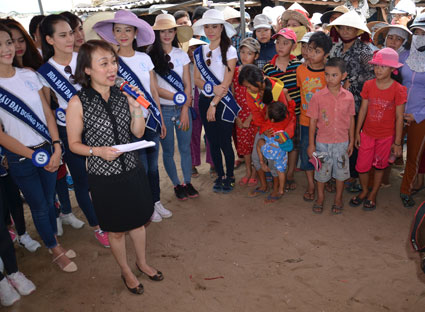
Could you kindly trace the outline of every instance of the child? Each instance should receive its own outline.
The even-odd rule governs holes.
[[[258,140],[256,147],[262,169],[266,172],[273,170],[277,171],[278,179],[278,196],[269,196],[268,202],[274,202],[284,195],[285,180],[286,176],[285,173],[287,166],[287,154],[285,150],[280,147],[280,143],[282,143],[282,137],[277,136],[279,139],[274,138],[277,133],[282,133],[285,140],[289,139],[287,134],[284,131],[286,127],[284,123],[287,116],[287,107],[283,102],[274,101],[266,106],[266,117],[271,122],[273,127],[271,129],[273,134],[271,137],[265,136]],[[263,157],[271,161],[268,167],[265,163]]]
[[[309,157],[307,151],[309,143],[309,132],[310,120],[307,114],[309,103],[314,93],[326,86],[325,75],[325,65],[326,59],[332,47],[332,40],[323,32],[316,32],[310,37],[308,45],[308,56],[309,62],[307,66],[299,66],[297,69],[297,84],[300,89],[301,96],[300,123],[300,132],[301,136],[300,147],[300,159],[301,163],[300,168],[305,171],[308,182],[308,187],[303,196],[304,201],[313,201],[315,197],[314,172],[314,167],[309,161]]]
[[[240,85],[238,81],[239,73],[243,66],[247,64],[254,64],[254,61],[258,58],[260,51],[260,44],[256,39],[250,38],[245,38],[240,45],[240,58],[243,65],[236,68],[235,73],[232,80],[235,100],[241,108],[236,119],[236,132],[237,142],[236,147],[238,155],[243,155],[245,161],[246,173],[244,177],[239,181],[239,185],[244,186],[244,185],[253,186],[257,185],[258,182],[256,178],[256,171],[252,170],[251,159],[255,136],[257,129],[251,122],[252,120],[252,115],[246,101],[246,87]]]
[[[355,104],[353,95],[341,86],[341,82],[347,77],[346,66],[344,61],[340,58],[335,57],[330,59],[326,64],[325,69],[325,77],[327,85],[323,89],[316,92],[311,99],[307,112],[307,116],[310,117],[308,154],[311,158],[313,153],[327,153],[320,170],[316,172],[314,176],[317,182],[318,196],[316,201],[313,206],[313,212],[319,214],[323,212],[324,194],[325,183],[329,181],[332,177],[336,179],[336,193],[334,203],[332,207],[332,213],[337,214],[341,213],[343,208],[342,197],[344,185],[344,181],[350,177],[349,164],[349,157],[352,153],[354,141],[354,126]],[[315,140],[316,127],[317,129],[317,136]]]
[[[359,149],[359,153],[356,165],[356,169],[359,173],[361,185],[363,190],[358,196],[353,197],[350,201],[350,206],[358,206],[363,202],[363,210],[368,211],[373,211],[376,207],[376,196],[382,181],[383,171],[388,165],[388,160],[391,153],[397,156],[401,155],[402,134],[404,106],[407,100],[407,89],[392,78],[392,74],[395,69],[399,68],[404,65],[398,62],[398,56],[397,52],[390,48],[385,48],[375,53],[373,59],[369,63],[373,65],[376,78],[366,82],[361,93],[362,99],[362,103],[360,109],[356,128],[355,145]],[[370,193],[368,191],[368,173],[372,166],[376,168],[373,187]]]

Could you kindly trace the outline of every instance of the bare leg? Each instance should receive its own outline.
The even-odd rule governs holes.
[[[157,270],[156,270],[148,265],[146,261],[146,231],[144,226],[134,229],[129,232],[129,235],[133,242],[134,247],[136,252],[136,258],[137,258],[136,262],[139,268],[148,275],[151,276],[157,274]]]
[[[325,183],[319,182],[317,182],[317,197],[316,204],[319,205],[323,205],[325,197],[324,191],[325,187]]]
[[[286,179],[286,174],[287,173],[278,171],[279,186],[278,191],[279,195],[284,195],[284,190]]]
[[[126,250],[125,239],[125,233],[123,232],[117,233],[109,232],[109,239],[112,253],[115,259],[120,267],[122,276],[125,278],[128,287],[133,288],[137,287],[140,283],[135,276],[131,270],[127,262]]]
[[[249,179],[251,177],[252,173],[251,156],[252,155],[244,155],[245,162],[245,166],[246,170],[245,178]]]
[[[344,185],[344,181],[342,181],[336,180],[336,187],[335,202],[334,202],[336,206],[342,207],[343,203],[342,199],[343,195]]]
[[[369,172],[365,172],[367,173],[359,173],[359,177],[362,188],[362,192],[360,193],[359,198],[364,199],[368,194],[368,188],[369,176]],[[375,173],[375,178],[376,176],[376,171]]]
[[[371,192],[369,193],[368,198],[370,200],[376,203],[376,197],[378,192],[381,185],[382,179],[384,174],[384,170],[380,169],[375,169],[375,174],[373,187]]]
[[[298,157],[298,150],[294,150],[288,153],[288,165],[287,176],[287,180],[294,180],[294,173],[296,168]],[[296,186],[295,187],[296,189]]]
[[[308,183],[308,187],[304,195],[304,198],[308,200],[314,200],[315,194],[314,174],[314,171],[312,170],[306,170],[305,172],[307,177]]]

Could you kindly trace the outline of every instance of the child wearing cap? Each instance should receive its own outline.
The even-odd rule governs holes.
[[[314,173],[314,167],[309,161],[309,157],[307,153],[307,149],[309,144],[309,131],[310,119],[307,115],[307,111],[309,103],[312,97],[318,90],[322,89],[326,86],[325,73],[325,65],[326,59],[332,47],[332,40],[323,32],[315,32],[310,38],[308,44],[308,53],[309,63],[305,66],[299,66],[296,71],[297,85],[300,90],[301,98],[300,115],[299,119],[301,139],[300,142],[300,159],[301,163],[300,168],[305,171],[308,182],[308,187],[303,196],[304,201],[313,201],[315,196]]]
[[[394,70],[403,66],[398,60],[398,54],[392,48],[384,48],[376,53],[370,63],[374,65],[374,71],[377,78],[367,81],[364,85],[361,95],[363,99],[358,116],[355,139],[355,144],[359,151],[356,167],[359,174],[363,192],[350,200],[350,206],[358,206],[363,202],[363,210],[368,211],[373,211],[376,207],[376,199],[378,191],[380,187],[384,169],[388,166],[390,154],[397,156],[401,156],[401,148],[404,106],[407,99],[407,88],[403,86],[394,80],[391,75]],[[372,167],[376,167],[374,182],[371,192],[369,192],[368,187],[369,171]]]
[[[232,82],[233,84],[233,93],[236,101],[241,108],[236,119],[236,147],[238,155],[243,155],[245,161],[246,171],[246,175],[238,182],[242,186],[244,185],[253,186],[257,185],[256,172],[252,167],[251,162],[251,156],[253,148],[255,136],[257,129],[252,122],[252,115],[246,101],[246,87],[239,84],[238,80],[240,71],[245,64],[253,64],[258,57],[260,52],[260,44],[256,39],[250,38],[245,38],[241,43],[239,52],[242,66],[236,67]]]
[[[291,54],[296,47],[297,37],[294,31],[287,28],[283,28],[276,34],[272,38],[276,40],[276,51],[277,53],[270,62],[265,65],[263,69],[265,75],[278,79],[284,84],[285,89],[287,89],[290,97],[294,100],[296,105],[295,112],[297,120],[295,132],[293,140],[294,146],[294,150],[288,154],[288,166],[286,186],[288,190],[296,190],[296,184],[294,180],[294,173],[297,161],[298,155],[299,130],[298,126],[299,122],[298,118],[300,111],[299,105],[301,100],[300,95],[300,91],[296,83],[296,70],[302,63],[293,56]]]
[[[342,197],[344,181],[350,177],[349,168],[349,157],[352,153],[354,141],[354,129],[355,123],[354,118],[355,112],[353,95],[341,86],[341,81],[347,77],[345,62],[340,58],[332,58],[326,63],[325,70],[325,74],[326,86],[313,95],[308,106],[307,115],[310,119],[309,132],[309,142],[308,153],[309,157],[313,157],[314,152],[327,155],[323,158],[321,168],[313,174],[317,183],[318,197],[312,208],[314,213],[319,214],[323,212],[324,194],[325,184],[333,178],[336,180],[336,192],[334,202],[332,209],[332,214],[341,214],[343,206]]]
[[[272,37],[275,33],[272,25],[272,21],[267,15],[263,14],[259,14],[254,17],[253,23],[253,38],[258,40],[260,44],[260,53],[258,58],[256,61],[257,66],[261,69],[263,69],[263,66],[272,59],[276,52],[274,41]]]

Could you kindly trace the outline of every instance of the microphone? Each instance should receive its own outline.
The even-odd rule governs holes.
[[[117,77],[115,81],[115,86],[119,88],[122,91],[124,91],[132,97],[141,105],[146,109],[148,109],[151,104],[141,95],[131,89],[131,86],[121,77]]]

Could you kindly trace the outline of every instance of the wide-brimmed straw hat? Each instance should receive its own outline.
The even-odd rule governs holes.
[[[331,16],[335,13],[339,13],[343,14],[349,12],[349,10],[346,6],[342,5],[335,7],[334,9],[326,12],[321,16],[321,20],[323,24],[329,24]]]
[[[114,18],[114,12],[99,12],[90,16],[84,21],[83,26],[83,30],[85,35],[85,39],[86,41],[98,39],[102,39],[96,32],[93,28],[94,25],[98,22]]]
[[[366,24],[356,11],[350,11],[346,13],[345,13],[333,21],[332,23],[328,24],[326,28],[329,29],[336,26],[347,26],[355,28],[359,30],[368,33],[369,35],[371,34]]]
[[[399,68],[403,66],[403,64],[399,62],[399,56],[397,52],[391,48],[384,48],[374,53],[373,58],[372,60],[367,63],[374,65],[386,66],[394,68]]]
[[[221,24],[224,26],[226,33],[229,38],[232,38],[236,33],[236,32],[232,25],[224,20],[224,16],[223,13],[218,10],[214,9],[209,9],[203,14],[202,18],[198,20],[194,23],[192,27],[195,34],[198,35],[205,35],[203,26],[205,25],[214,24]]]
[[[179,42],[181,43],[189,41],[193,36],[193,31],[191,27],[187,25],[177,25],[174,16],[170,14],[160,14],[156,16],[156,17],[154,25],[152,27],[153,30],[164,30],[176,28],[177,30],[177,37]]]
[[[151,26],[146,22],[139,18],[133,13],[129,11],[125,10],[120,10],[114,13],[114,18],[98,22],[94,25],[93,29],[105,40],[109,42],[114,44],[119,45],[114,36],[113,29],[113,24],[121,24],[133,26],[137,28],[137,34],[136,36],[137,46],[144,46],[149,45],[153,43],[155,39],[155,35],[153,30]]]
[[[385,39],[391,29],[400,31],[405,33],[405,37],[400,36],[405,39],[406,37],[409,41],[411,38],[412,32],[406,27],[403,25],[388,25],[381,28],[376,31],[373,37],[373,44],[378,47],[380,47],[379,46],[381,42],[385,42]]]
[[[312,26],[309,20],[305,14],[306,13],[302,13],[299,11],[291,10],[287,10],[282,14],[281,19],[281,23],[283,28],[287,27],[287,24],[290,19],[298,21],[301,25],[306,27],[308,29],[306,30],[311,30]]]

